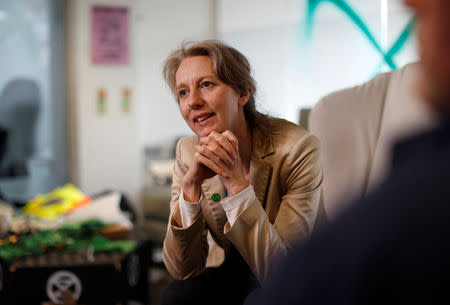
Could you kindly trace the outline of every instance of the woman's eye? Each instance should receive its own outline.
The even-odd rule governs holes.
[[[206,81],[202,83],[202,87],[206,88],[211,86],[214,84],[212,82]]]
[[[186,95],[187,94],[187,90],[180,90],[179,92],[179,96],[182,97]]]

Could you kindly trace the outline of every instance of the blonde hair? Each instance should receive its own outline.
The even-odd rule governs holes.
[[[267,115],[263,114],[256,109],[255,99],[256,87],[256,83],[251,74],[251,68],[249,62],[245,56],[237,50],[223,42],[216,40],[206,40],[198,42],[184,42],[179,49],[173,51],[165,61],[163,69],[163,75],[174,96],[178,101],[178,96],[176,88],[176,73],[182,61],[188,57],[197,56],[207,56],[212,60],[214,69],[216,74],[220,80],[227,84],[240,94],[247,94],[251,89],[251,94],[247,102],[244,107],[244,114],[247,121],[252,129],[257,126],[262,128],[269,127],[269,121]]]

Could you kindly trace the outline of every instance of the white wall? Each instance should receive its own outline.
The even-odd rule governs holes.
[[[139,63],[137,70],[137,95],[142,104],[139,122],[140,142],[146,144],[157,144],[174,139],[176,136],[190,134],[192,133],[180,115],[177,104],[169,89],[164,82],[162,75],[162,67],[164,61],[171,51],[177,48],[183,40],[201,40],[214,38],[214,3],[210,0],[191,0],[187,1],[169,0],[140,0],[139,4],[137,36],[136,42],[137,56]]]
[[[71,171],[73,180],[84,192],[93,193],[108,189],[118,190],[126,193],[134,203],[138,203],[143,168],[142,151],[144,144],[164,141],[171,137],[189,132],[180,117],[175,103],[161,77],[161,66],[164,59],[172,49],[176,48],[182,39],[205,39],[213,36],[211,24],[211,9],[209,0],[182,1],[168,0],[151,1],[147,0],[68,0],[68,94],[70,105]],[[90,7],[94,4],[110,4],[125,5],[130,8],[130,64],[126,66],[95,66],[91,63],[90,52]],[[103,115],[98,115],[96,109],[96,90],[101,87],[107,90],[107,112]],[[124,86],[132,89],[131,113],[125,115],[120,109],[121,91]]]
[[[135,36],[134,16],[135,12],[135,1],[108,1],[107,4],[114,4],[129,5],[131,9],[130,23],[131,45],[130,53],[131,63],[127,66],[95,66],[91,63],[90,38],[91,17],[90,13],[91,5],[101,2],[92,0],[68,2],[69,33],[68,40],[68,66],[69,88],[68,95],[71,102],[72,132],[72,145],[71,149],[73,160],[72,167],[73,181],[84,191],[90,194],[109,189],[123,191],[135,198],[139,187],[139,147],[137,131],[138,104],[133,95],[133,101],[131,113],[126,115],[121,112],[120,103],[121,91],[122,87],[130,87],[134,92],[136,76],[136,61],[133,43]],[[107,103],[105,115],[99,115],[96,108],[97,92],[98,88],[105,88],[107,95]]]

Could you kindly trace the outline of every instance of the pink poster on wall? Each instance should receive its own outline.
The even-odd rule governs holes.
[[[91,42],[92,44],[92,60],[93,64],[112,65],[125,65],[129,63],[129,27],[128,23],[129,19],[129,7],[119,6],[94,5],[91,12],[92,20]]]

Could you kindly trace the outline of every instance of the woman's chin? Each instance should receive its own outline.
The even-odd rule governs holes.
[[[210,133],[214,131],[218,133],[222,133],[223,131],[221,129],[217,128],[212,128],[207,127],[209,128],[202,128],[201,130],[197,130],[196,134],[201,137],[205,137],[209,135]]]

